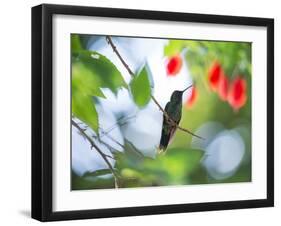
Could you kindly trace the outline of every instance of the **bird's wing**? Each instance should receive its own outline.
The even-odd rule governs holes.
[[[169,107],[171,104],[172,103],[168,102],[165,107],[164,111],[169,115],[169,111],[170,111]],[[168,123],[168,120],[165,116],[165,114],[163,114],[163,124],[164,122]]]
[[[160,144],[160,149],[164,149],[165,150],[174,134],[176,130],[176,127],[170,124],[169,125],[169,121],[164,115],[163,117],[163,124],[161,137]],[[172,109],[170,109],[171,104],[172,103],[168,102],[165,107],[165,112],[169,115]]]
[[[175,125],[171,125],[171,123],[170,125],[168,119],[165,118],[167,117],[164,117],[167,123],[168,124],[169,124],[169,134],[168,132],[167,136],[169,137],[168,141],[169,139],[169,143],[170,143],[176,131],[177,127]],[[171,109],[172,106],[170,102],[168,102],[165,107],[165,111],[166,111],[168,115],[172,113],[171,112],[175,109]],[[174,122],[178,124],[180,121],[180,119],[175,121]]]
[[[169,112],[169,107],[171,104],[170,100],[166,105],[164,110],[167,112]]]
[[[159,148],[162,149],[164,149],[165,150],[168,144],[170,136],[170,131],[169,127],[170,127],[168,123],[168,119],[164,116],[166,115],[164,113],[163,116],[162,131],[161,136]],[[167,114],[170,114],[168,113],[170,102],[168,102],[165,107],[165,109],[164,109]]]

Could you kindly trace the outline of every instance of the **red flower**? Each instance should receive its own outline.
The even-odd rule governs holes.
[[[220,98],[224,101],[226,101],[228,97],[228,87],[229,85],[228,78],[222,73],[220,77],[221,77],[219,81],[218,88],[218,94]]]
[[[211,87],[213,91],[217,91],[218,87],[221,77],[223,71],[219,63],[218,62],[214,62],[210,69],[209,70],[208,75],[208,79]]]
[[[237,111],[242,107],[245,105],[247,98],[246,89],[247,83],[246,85],[246,80],[242,78],[239,76],[233,81],[230,87],[228,95],[228,101],[232,108]]]
[[[180,55],[175,55],[171,57],[168,60],[166,67],[166,71],[168,76],[175,76],[180,70],[182,66],[182,57],[181,59]]]
[[[186,107],[189,108],[191,108],[194,104],[198,97],[198,92],[196,87],[194,85],[191,89],[191,94],[189,98],[186,103]]]

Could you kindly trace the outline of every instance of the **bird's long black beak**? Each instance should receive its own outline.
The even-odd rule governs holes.
[[[191,85],[189,86],[182,91],[183,94],[186,90],[187,90],[193,86],[194,85]]]

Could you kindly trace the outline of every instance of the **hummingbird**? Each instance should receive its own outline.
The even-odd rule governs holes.
[[[193,86],[191,85],[181,91],[177,90],[176,90],[171,94],[170,100],[166,105],[164,110],[168,115],[170,119],[174,121],[178,126],[179,124],[181,119],[182,113],[182,99],[183,93],[187,90]],[[162,131],[159,148],[161,152],[165,151],[177,128],[177,126],[172,124],[169,120],[164,114],[163,116],[163,120]]]

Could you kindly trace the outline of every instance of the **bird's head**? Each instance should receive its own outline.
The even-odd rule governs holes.
[[[182,100],[182,96],[185,91],[192,87],[192,85],[189,86],[183,90],[182,91],[176,90],[172,93],[170,101],[171,99],[172,103],[174,101],[180,101]]]

